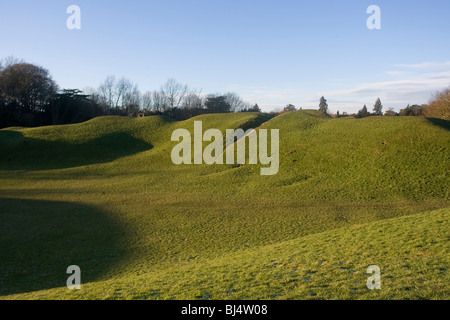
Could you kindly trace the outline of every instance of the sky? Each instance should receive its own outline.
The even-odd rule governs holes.
[[[136,0],[121,1],[91,0],[0,0],[0,59],[11,56],[46,67],[61,88],[76,88],[97,87],[109,75],[127,78],[137,84],[141,92],[156,90],[170,78],[206,93],[236,92],[249,103],[257,103],[265,111],[282,108],[287,104],[293,104],[299,108],[318,108],[320,96],[326,96],[331,111],[355,113],[365,104],[371,109],[377,98],[381,98],[384,108],[398,110],[410,104],[425,104],[434,92],[450,86],[450,0],[317,0],[313,1],[265,0]],[[67,7],[77,5],[81,10],[81,30],[67,29]],[[370,30],[366,23],[370,16],[366,9],[371,5],[378,5],[381,11],[381,30]]]

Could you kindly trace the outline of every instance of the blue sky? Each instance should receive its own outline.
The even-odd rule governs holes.
[[[385,108],[392,107],[397,110],[410,104],[427,102],[431,94],[450,85],[450,0],[417,1],[413,0],[318,0],[314,1],[214,0],[133,0],[125,1],[39,0],[0,0],[0,58],[12,56],[44,66],[62,88],[74,88],[97,87],[109,74],[128,78],[137,84],[142,92],[158,89],[169,77],[206,93],[237,92],[250,103],[258,103],[266,112],[290,103],[302,108],[317,108],[320,96],[325,95],[332,111],[355,112],[365,104],[371,108],[377,97],[381,98]],[[67,7],[74,4],[81,8],[81,30],[70,30],[66,27]],[[365,26],[369,16],[366,12],[369,5],[378,5],[381,9],[381,30],[370,30]]]

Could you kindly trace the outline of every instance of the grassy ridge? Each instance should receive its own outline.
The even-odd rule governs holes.
[[[255,114],[205,115],[181,122],[174,122],[162,117],[135,119],[111,117],[98,118],[82,124],[31,129],[16,128],[0,130],[0,218],[2,229],[0,235],[0,296],[65,286],[65,269],[56,274],[67,262],[80,265],[91,292],[82,291],[78,297],[114,297],[107,288],[115,278],[124,286],[133,286],[148,276],[152,284],[152,274],[165,274],[170,278],[187,264],[200,274],[203,267],[225,256],[232,258],[244,252],[255,252],[255,256],[263,257],[268,247],[325,232],[332,234],[349,227],[419,213],[426,219],[428,211],[449,207],[448,188],[449,130],[424,118],[405,118],[330,119],[313,110],[282,115],[265,123]],[[259,166],[173,166],[169,155],[175,143],[170,141],[171,132],[178,127],[192,130],[194,121],[202,120],[204,129],[218,128],[222,131],[248,125],[280,129],[280,172],[272,177],[259,176]],[[258,294],[249,297],[268,297],[280,294],[269,288],[265,291],[259,287]],[[194,285],[177,297],[199,297]],[[49,257],[61,257],[52,267],[48,267]],[[177,293],[174,289],[159,297],[168,297]],[[263,267],[263,258],[260,263],[255,263],[255,268]],[[442,261],[442,256],[435,252],[436,260]],[[28,264],[30,253],[33,257],[33,265]],[[387,287],[386,294],[397,295]],[[355,253],[349,248],[348,259]],[[261,286],[258,278],[252,285]],[[133,278],[138,274],[146,274],[141,278]],[[231,268],[240,268],[237,261]],[[250,286],[248,279],[241,286]],[[130,292],[125,297],[136,297]],[[222,298],[218,293],[212,298]],[[330,244],[329,254],[334,250]]]

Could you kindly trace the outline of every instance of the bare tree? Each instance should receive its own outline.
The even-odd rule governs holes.
[[[241,97],[237,94],[232,92],[229,92],[224,95],[226,97],[226,101],[230,104],[231,108],[231,112],[238,112],[246,109],[250,109],[250,104],[243,101]]]
[[[133,83],[132,85],[131,81],[122,77],[117,83],[114,87],[115,105],[116,108],[124,107],[124,103],[123,101],[126,94],[130,94],[130,92],[134,90]]]
[[[116,81],[115,76],[109,75],[105,80],[99,87],[97,95],[99,103],[105,110],[109,112],[111,108],[126,110],[132,105],[140,104],[140,94],[138,89],[136,85],[129,80],[123,77]]]
[[[450,87],[442,91],[435,93],[429,103],[425,108],[425,116],[428,117],[441,118],[446,120],[450,120]]]
[[[144,93],[141,98],[141,105],[143,110],[151,110],[152,108],[152,92],[148,91]]]
[[[180,105],[184,97],[188,94],[189,90],[187,86],[188,85],[183,85],[179,83],[173,79],[169,79],[166,83],[166,84],[162,86],[161,91],[162,95],[166,101],[165,106],[173,110],[176,107],[180,107]]]
[[[1,60],[0,61],[0,71],[7,68],[8,67],[10,67],[16,64],[24,64],[25,62],[26,61],[13,57],[15,56],[9,56]]]
[[[204,106],[204,99],[201,95],[200,93],[192,92],[185,96],[182,102],[182,107],[185,109],[202,109]]]
[[[167,109],[166,100],[162,92],[160,91],[154,91],[152,94],[153,111],[160,113]]]
[[[92,87],[85,87],[82,91],[89,99],[91,101],[97,105],[102,106],[102,101],[100,96],[99,91]]]
[[[109,113],[110,108],[114,107],[115,97],[115,85],[116,81],[114,76],[110,75],[105,80],[98,88],[98,92],[102,107]]]
[[[141,100],[141,95],[138,89],[137,85],[132,85],[130,82],[131,86],[126,85],[123,89],[124,90],[122,94],[123,95],[122,102],[122,108],[126,110],[128,115],[133,115],[139,112]]]

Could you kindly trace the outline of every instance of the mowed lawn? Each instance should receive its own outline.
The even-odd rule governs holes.
[[[160,117],[137,119],[110,117],[97,118],[82,124],[29,129],[15,128],[0,130],[0,299],[234,299],[372,299],[448,299],[449,181],[450,136],[448,122],[416,117],[373,117],[362,119],[332,119],[314,111],[299,111],[269,119],[256,113],[207,115],[180,122]],[[193,130],[194,121],[203,121],[203,128],[233,129],[250,126],[280,130],[280,170],[276,176],[260,176],[260,165],[209,165],[175,166],[171,160],[171,133],[178,128]],[[66,268],[73,264],[81,266],[83,289],[74,293],[66,288]],[[367,267],[374,264],[382,268],[382,290],[373,293],[365,287]]]

